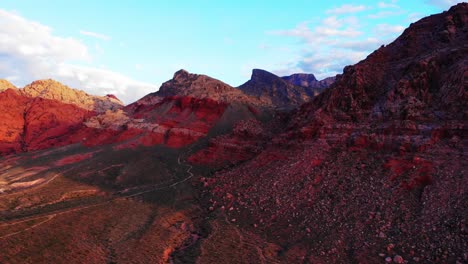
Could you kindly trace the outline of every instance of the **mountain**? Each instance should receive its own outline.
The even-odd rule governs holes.
[[[315,95],[307,91],[304,87],[296,86],[269,72],[259,69],[254,69],[252,72],[251,79],[237,88],[246,94],[254,97],[267,104],[279,107],[286,107],[297,106],[309,100]]]
[[[333,85],[312,101],[301,106],[300,110],[287,118],[287,128],[272,136],[259,152],[230,169],[221,170],[203,183],[207,190],[206,207],[225,212],[226,218],[243,229],[266,237],[266,241],[276,241],[282,248],[281,260],[287,262],[376,263],[391,260],[398,263],[409,262],[465,262],[464,219],[468,213],[466,203],[467,170],[466,143],[468,94],[466,84],[468,49],[468,4],[462,2],[446,12],[425,18],[413,24],[394,42],[377,50],[356,65],[347,67]],[[224,149],[223,157],[230,157],[229,149]]]
[[[271,263],[466,263],[467,168],[467,102],[468,4],[462,2],[443,13],[425,18],[413,24],[391,44],[383,46],[355,65],[346,67],[331,86],[311,99],[304,87],[294,86],[274,74],[255,69],[250,80],[239,90],[208,76],[179,71],[157,91],[125,107],[97,110],[78,106],[80,101],[68,99],[44,85],[37,94],[24,93],[21,88],[0,91],[0,219],[1,263]],[[57,94],[52,98],[41,98],[48,93]]]
[[[218,134],[231,129],[237,121],[248,118],[260,118],[265,115],[270,115],[269,106],[220,81],[205,75],[191,74],[184,70],[180,70],[174,74],[174,78],[164,83],[157,92],[149,94],[136,102],[116,111],[108,111],[87,120],[84,124],[89,129],[85,129],[73,137],[83,137],[87,138],[86,144],[94,145],[125,141],[132,142],[131,146],[140,144],[149,145],[163,144],[172,147],[182,147],[193,143],[211,133]],[[92,134],[100,134],[100,137],[93,137]]]
[[[172,96],[188,96],[200,99],[208,98],[214,100],[227,103],[239,102],[244,103],[249,103],[257,105],[261,105],[260,101],[254,98],[247,96],[239,90],[218,80],[205,75],[193,74],[181,69],[175,73],[173,79],[163,83],[159,90],[144,97],[138,102],[142,103],[150,98],[162,98]]]

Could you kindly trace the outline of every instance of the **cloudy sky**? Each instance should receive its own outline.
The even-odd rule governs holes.
[[[302,72],[313,73],[320,79],[340,73],[344,66],[356,63],[376,48],[393,40],[411,23],[425,16],[447,10],[451,5],[464,1],[452,0],[415,0],[353,1],[335,0],[323,1],[301,0],[279,1],[262,0],[212,1],[207,0],[141,1],[115,1],[114,5],[107,1],[85,0],[78,1],[46,0],[1,0],[0,5],[0,78],[8,79],[19,87],[38,79],[52,78],[92,94],[102,95],[110,93],[115,94],[126,103],[132,102],[148,93],[156,91],[163,82],[171,78],[174,72],[182,68],[195,73],[203,73],[222,80],[236,87],[248,79],[252,68],[262,68],[280,75]]]

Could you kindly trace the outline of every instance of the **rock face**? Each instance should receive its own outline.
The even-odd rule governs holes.
[[[266,104],[281,107],[297,106],[309,100],[315,95],[307,92],[304,87],[296,86],[269,72],[258,69],[254,69],[250,80],[238,87],[242,91],[247,94],[257,98]]]
[[[308,88],[306,91],[309,95],[310,96],[316,96],[322,92],[325,89],[335,82],[336,77],[329,77],[324,79],[320,81],[319,82],[313,74],[298,73],[300,74],[294,74],[289,76],[285,76],[281,78],[283,79],[294,85],[303,87]]]
[[[144,104],[137,102],[117,111],[109,111],[104,114],[93,117],[85,122],[86,127],[106,131],[111,138],[102,138],[100,142],[90,136],[87,142],[92,145],[129,140],[129,146],[142,145],[153,145],[164,144],[171,147],[181,147],[190,144],[207,135],[208,131],[213,127],[223,113],[226,107],[225,103],[215,101],[207,98],[203,99],[188,97],[169,96],[154,104]],[[90,134],[96,133],[93,129]]]
[[[123,107],[123,103],[114,96],[113,95],[103,96],[93,96],[88,94],[83,91],[73,89],[54,80],[49,79],[47,80],[42,80],[36,81],[24,87],[21,91],[24,95],[31,97],[38,97],[46,99],[56,100],[68,104],[73,104],[84,109],[101,113],[110,110],[118,109]]]
[[[75,133],[83,128],[83,121],[99,112],[116,110],[122,107],[122,103],[113,96],[102,97],[89,95],[82,91],[72,89],[53,80],[40,80],[32,83],[21,89],[18,89],[7,81],[0,82],[0,107],[1,111],[0,146],[0,154],[23,152],[70,144],[82,141],[82,139],[70,137]]]
[[[425,18],[412,25],[394,42],[377,50],[360,63],[345,68],[343,73],[331,87],[289,117],[288,128],[272,138],[262,151],[253,158],[231,169],[218,172],[214,178],[204,184],[212,195],[206,205],[215,208],[234,208],[225,211],[228,219],[236,219],[236,223],[248,230],[255,230],[284,246],[284,259],[315,263],[382,262],[387,258],[395,261],[410,260],[426,262],[466,262],[465,220],[468,210],[465,202],[468,191],[466,140],[468,110],[467,106],[468,94],[466,87],[468,48],[468,4],[462,2],[446,12]],[[313,255],[306,252],[322,252]]]
[[[8,81],[4,79],[0,79],[0,92],[4,91],[8,89],[18,89],[15,86]]]
[[[40,98],[33,98],[25,96],[17,90],[9,89],[0,93],[0,154],[4,154],[41,149],[57,146],[66,145],[72,143],[62,138],[63,136],[80,128],[84,120],[92,115],[91,112],[71,104],[65,104],[58,101]]]

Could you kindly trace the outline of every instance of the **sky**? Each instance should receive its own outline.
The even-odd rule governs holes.
[[[344,66],[357,63],[383,44],[388,44],[401,34],[406,27],[423,17],[447,10],[450,6],[464,1],[452,0],[392,0],[376,1],[366,0],[354,1],[334,0],[324,1],[302,0],[277,1],[265,0],[210,1],[206,0],[142,0],[138,1],[54,0],[1,0],[0,5],[0,78],[8,80],[20,87],[39,79],[51,78],[94,95],[114,94],[127,104],[159,89],[162,83],[172,78],[175,71],[183,69],[193,73],[205,74],[223,81],[233,86],[238,86],[250,79],[251,69],[258,68],[267,70],[281,76],[299,72],[312,73],[320,79],[341,73]]]

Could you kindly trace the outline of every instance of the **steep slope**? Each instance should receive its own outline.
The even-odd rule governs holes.
[[[144,145],[148,146],[162,144],[173,147],[181,147],[191,143],[207,135],[208,131],[214,126],[226,108],[227,104],[209,99],[199,99],[191,97],[174,97],[163,97],[159,102],[152,104],[141,104],[135,103],[115,112],[109,111],[104,114],[93,117],[84,123],[87,128],[72,137],[77,138],[83,137],[87,138],[84,143],[90,145],[115,143],[125,141],[127,142],[127,147],[135,147],[139,145]],[[99,134],[101,137],[93,137],[92,134]]]
[[[297,106],[309,100],[315,95],[312,93],[308,93],[304,87],[296,86],[269,72],[258,69],[254,69],[250,80],[238,87],[238,89],[249,95],[257,98],[266,104],[281,107],[290,107]]]
[[[113,96],[102,97],[89,95],[82,91],[73,89],[53,80],[40,80],[32,83],[21,89],[17,88],[7,81],[1,81],[0,91],[1,125],[0,132],[0,154],[23,152],[82,142],[82,138],[76,138],[70,137],[82,129],[85,120],[97,113],[118,109],[123,107],[121,102]]]
[[[444,13],[427,17],[413,24],[393,43],[376,51],[358,64],[345,68],[344,73],[332,86],[289,118],[288,130],[274,137],[260,154],[232,169],[221,171],[203,184],[211,194],[206,197],[206,206],[225,213],[229,220],[251,232],[267,235],[269,241],[282,246],[281,259],[287,261],[347,263],[354,262],[376,263],[390,260],[397,263],[410,262],[467,262],[465,217],[468,213],[467,142],[467,104],[468,94],[466,87],[468,48],[468,4],[462,2]]]
[[[67,140],[63,141],[61,137],[78,129],[82,124],[85,119],[93,115],[94,113],[70,104],[65,104],[59,101],[40,98],[33,98],[22,95],[18,90],[9,89],[0,93],[0,154],[4,154],[48,148],[54,146],[70,144]]]
[[[113,95],[103,96],[93,96],[86,93],[84,91],[73,89],[54,80],[49,79],[47,80],[38,80],[24,87],[21,91],[25,96],[34,97],[38,97],[46,99],[55,100],[68,104],[73,104],[84,109],[101,113],[110,110],[118,109],[123,107],[123,103],[114,96]]]

